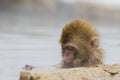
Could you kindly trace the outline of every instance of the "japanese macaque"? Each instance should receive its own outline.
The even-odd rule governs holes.
[[[91,66],[95,66],[99,64],[100,64],[104,63],[102,61],[103,55],[103,51],[100,47],[99,42],[99,34],[97,30],[89,23],[83,20],[77,19],[73,21],[68,24],[66,24],[62,31],[61,38],[60,37],[60,42],[62,49],[62,57],[61,66],[59,67],[64,68],[80,67]]]
[[[60,37],[60,42],[62,49],[62,62],[61,60],[60,66],[58,64],[57,67],[58,69],[58,65],[60,68],[65,68],[82,67],[91,66],[95,66],[99,64],[103,64],[102,60],[103,56],[103,51],[100,47],[99,42],[99,34],[97,30],[89,23],[83,20],[77,19],[73,21],[66,25],[65,26],[62,31],[61,38]],[[31,65],[24,65],[26,66],[22,69],[28,70],[32,70],[34,67]]]

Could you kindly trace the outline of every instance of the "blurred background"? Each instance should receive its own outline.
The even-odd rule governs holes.
[[[51,66],[56,64],[60,62],[61,58],[61,48],[59,43],[59,39],[61,32],[63,26],[69,22],[77,18],[83,19],[88,21],[94,25],[98,30],[100,33],[101,41],[101,45],[104,49],[105,54],[104,61],[107,64],[111,64],[120,63],[120,34],[120,1],[118,0],[0,0],[0,79],[3,80],[19,80],[19,75],[22,68],[25,64],[29,64],[37,67],[35,68],[38,69],[53,69]]]

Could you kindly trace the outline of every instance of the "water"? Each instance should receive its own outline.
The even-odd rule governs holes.
[[[107,26],[99,28],[101,36],[101,46],[103,47],[105,54],[104,62],[107,64],[111,64],[120,63],[120,57],[119,59],[120,53],[120,34],[119,36],[120,32],[120,27],[112,27],[114,26],[110,27],[105,27]]]
[[[61,59],[60,49],[59,38],[61,30],[61,28],[49,27],[39,27],[32,29],[33,28],[29,28],[21,33],[13,32],[1,32],[0,35],[0,80],[18,80],[19,78],[20,72],[25,64],[30,64],[36,66],[37,66],[38,69],[50,69],[49,67],[52,65],[59,63]],[[105,55],[104,62],[107,64],[120,63],[120,42],[120,28],[118,27],[98,27],[98,29],[101,35],[101,45],[104,49],[105,51]]]
[[[0,33],[0,71],[0,79],[3,80],[18,80],[19,78],[19,74],[22,69],[22,67],[26,64],[30,64],[36,66],[41,69],[46,69],[49,67],[43,67],[46,66],[53,65],[59,63],[60,59],[60,49],[58,41],[58,34],[59,30],[57,28],[57,30],[53,28],[53,29],[40,28],[36,30],[39,30],[39,34],[35,32],[33,36],[33,32],[36,29],[32,30],[33,29],[28,30],[29,32],[29,34],[23,33],[8,33],[4,32]]]

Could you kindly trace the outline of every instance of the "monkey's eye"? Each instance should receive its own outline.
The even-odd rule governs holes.
[[[67,46],[66,49],[70,50],[74,50],[75,49],[71,46]]]

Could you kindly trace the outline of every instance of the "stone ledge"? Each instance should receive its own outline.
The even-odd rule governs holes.
[[[120,64],[115,64],[111,65],[101,65],[94,67],[87,67],[71,68],[64,69],[50,70],[35,70],[37,71],[33,70],[21,71],[20,80],[120,80]]]

